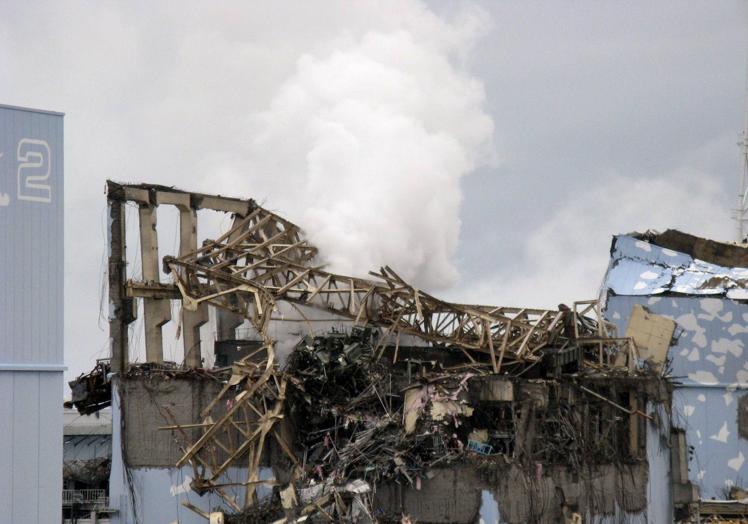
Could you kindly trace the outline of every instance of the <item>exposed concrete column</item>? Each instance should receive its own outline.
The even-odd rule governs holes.
[[[126,297],[125,287],[126,273],[126,255],[125,212],[122,187],[112,182],[107,182],[109,225],[107,232],[109,253],[108,264],[109,327],[112,371],[118,373],[124,372],[127,368],[128,362],[128,324],[134,320],[133,307],[133,300]]]
[[[200,327],[209,321],[208,305],[202,302],[195,311],[188,311],[182,308],[182,323],[184,355],[184,362],[186,367],[202,367],[202,357],[200,331]],[[180,212],[180,246],[179,255],[183,256],[197,250],[197,213],[195,208],[179,206]]]
[[[157,209],[155,205],[141,203],[139,207],[139,217],[142,269],[144,283],[160,282],[159,275],[158,239],[156,227],[157,221]],[[161,327],[171,319],[170,299],[143,298],[144,312],[146,355],[146,362],[163,362],[163,343]]]
[[[187,255],[197,250],[197,211],[193,204],[191,194],[165,191],[156,191],[156,204],[161,205],[173,205],[179,210],[180,232],[179,257]],[[207,303],[201,303],[196,311],[188,311],[182,308],[181,316],[183,344],[184,366],[193,368],[202,366],[202,345],[200,335],[200,327],[209,321],[208,308]]]

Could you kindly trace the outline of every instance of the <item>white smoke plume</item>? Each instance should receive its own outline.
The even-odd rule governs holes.
[[[365,272],[385,262],[425,286],[447,285],[456,272],[451,262],[459,233],[460,178],[491,157],[492,122],[484,111],[483,86],[468,72],[472,45],[487,29],[484,12],[464,4],[441,16],[419,0],[304,1],[264,2],[227,1],[219,4],[184,0],[176,11],[171,4],[147,2],[93,3],[77,0],[65,1],[5,2],[0,21],[0,102],[65,112],[66,234],[66,358],[68,379],[89,368],[94,358],[108,355],[107,315],[100,276],[105,269],[106,237],[104,182],[106,177],[125,182],[154,182],[192,190],[255,198],[306,227],[337,270]],[[162,257],[173,244],[174,226],[161,218]],[[137,246],[128,245],[132,267],[137,269]]]
[[[261,177],[268,204],[297,221],[305,228],[331,270],[360,276],[387,263],[404,277],[431,289],[454,283],[457,273],[452,261],[460,233],[461,178],[483,163],[491,161],[493,122],[484,109],[485,96],[482,84],[456,63],[467,52],[480,24],[470,16],[454,27],[439,23],[425,34],[403,29],[390,32],[369,32],[358,38],[342,38],[332,51],[320,56],[305,53],[298,61],[295,73],[285,81],[267,109],[254,116],[250,155],[254,182]]]

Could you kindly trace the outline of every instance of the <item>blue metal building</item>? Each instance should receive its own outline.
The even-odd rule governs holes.
[[[61,521],[62,456],[63,326],[63,114],[5,106],[0,106],[0,399],[0,472],[0,523],[52,523]]]

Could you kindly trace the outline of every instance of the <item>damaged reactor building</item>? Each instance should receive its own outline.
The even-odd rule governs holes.
[[[744,291],[748,271],[729,268],[748,266],[748,250],[673,233],[616,236],[600,299],[574,302],[551,310],[450,303],[418,290],[385,265],[364,278],[331,273],[319,264],[319,254],[298,226],[249,200],[186,192],[169,187],[107,183],[111,358],[71,383],[74,406],[84,414],[112,405],[112,448],[108,517],[111,522],[245,523],[256,522],[548,523],[697,522],[701,515],[739,515],[746,509],[739,492],[748,424],[748,399],[739,394],[748,382],[738,335],[747,332],[748,307],[730,300]],[[178,216],[179,244],[175,253],[160,257],[156,215],[166,207]],[[141,276],[128,279],[126,208],[136,207]],[[232,224],[216,238],[198,238],[198,218],[204,209],[228,216]],[[184,349],[183,363],[164,361],[165,325],[172,322]],[[130,351],[137,340],[144,340],[146,362],[131,362]],[[131,328],[140,315],[142,333]]]

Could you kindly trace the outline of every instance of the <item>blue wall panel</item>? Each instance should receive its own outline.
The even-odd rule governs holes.
[[[62,460],[63,320],[63,121],[61,114],[0,106],[0,399],[0,492],[0,524],[53,523],[61,521]]]
[[[617,324],[620,334],[625,333],[633,304],[644,305],[649,311],[675,320],[678,325],[676,332],[677,341],[669,351],[672,378],[677,384],[673,400],[673,416],[675,425],[686,430],[688,444],[695,448],[689,464],[689,479],[700,488],[702,498],[724,498],[731,485],[744,486],[748,485],[748,440],[739,436],[737,426],[738,400],[748,393],[748,328],[748,305],[723,298],[704,298],[684,296],[610,296],[607,301],[606,318]]]
[[[63,365],[63,120],[62,115],[22,110],[0,106],[0,335],[0,368],[12,364]]]

